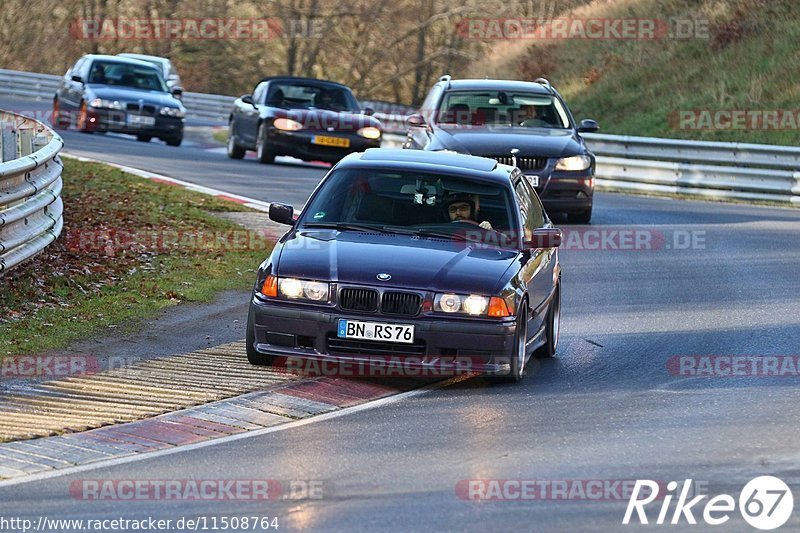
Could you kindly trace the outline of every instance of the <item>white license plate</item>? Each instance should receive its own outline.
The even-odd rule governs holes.
[[[151,126],[155,124],[155,117],[146,116],[130,114],[127,117],[127,123],[133,125],[138,125]]]
[[[526,177],[530,184],[534,187],[538,187],[539,185],[539,176],[537,175],[528,175],[524,176]]]
[[[413,343],[414,339],[414,325],[393,324],[358,321],[343,319],[338,319],[338,338],[404,343]]]

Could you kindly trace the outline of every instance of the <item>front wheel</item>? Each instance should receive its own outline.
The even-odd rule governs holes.
[[[183,133],[182,132],[177,135],[172,137],[170,137],[165,139],[166,144],[170,146],[174,146],[176,147],[181,145],[183,137]]]
[[[272,163],[276,157],[276,153],[268,148],[267,143],[267,131],[266,124],[262,123],[259,127],[258,131],[257,146],[257,158],[260,163],[265,164]]]
[[[561,300],[560,287],[560,282],[556,287],[552,302],[548,311],[545,334],[546,338],[545,344],[536,350],[533,355],[538,359],[545,359],[554,357],[557,351],[560,328]]]
[[[229,123],[228,135],[228,139],[226,145],[226,149],[227,157],[233,159],[240,159],[244,158],[246,150],[238,145],[235,140],[233,122]]]
[[[65,124],[61,115],[60,106],[60,101],[56,97],[53,101],[52,122],[54,129],[64,129],[69,126],[69,123]]]
[[[528,315],[527,304],[522,303],[517,318],[514,352],[512,354],[510,362],[510,372],[505,378],[506,381],[516,383],[522,380],[525,368],[527,352],[527,336]]]
[[[257,351],[255,347],[255,338],[252,314],[248,321],[246,335],[246,352],[249,363],[256,366],[270,366],[274,363],[275,357],[273,356],[263,354]]]
[[[76,128],[81,132],[90,134],[94,132],[90,128],[90,119],[89,115],[88,108],[86,101],[82,101],[79,110],[78,114]]]

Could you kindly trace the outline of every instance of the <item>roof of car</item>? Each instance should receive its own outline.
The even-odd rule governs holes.
[[[146,58],[145,61],[151,61],[156,60],[163,63],[169,63],[170,61],[169,59],[161,56],[157,56],[145,54],[131,53],[121,53],[116,55],[118,56],[127,57],[137,59],[142,58]]]
[[[451,80],[445,84],[450,83],[446,90],[496,90],[536,92],[546,95],[550,93],[546,87],[539,83],[526,81],[510,80],[484,79],[461,79],[457,80]]]
[[[346,85],[333,81],[313,78],[292,76],[269,76],[271,77],[266,77],[260,80],[260,82],[273,81],[285,81],[308,82],[334,85],[349,89]]]
[[[338,166],[345,167],[353,167],[377,165],[383,168],[391,167],[399,170],[406,169],[415,169],[429,171],[457,170],[461,174],[481,179],[503,183],[507,183],[512,167],[500,164],[493,159],[450,152],[443,152],[403,149],[371,148],[362,153],[354,153],[342,159]]]
[[[113,62],[133,64],[139,66],[144,66],[153,69],[158,69],[153,63],[129,57],[115,55],[95,54],[86,54],[84,57],[88,59],[97,60],[109,61]]]

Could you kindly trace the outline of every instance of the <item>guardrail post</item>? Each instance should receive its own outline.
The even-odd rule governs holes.
[[[29,129],[21,129],[18,136],[19,148],[18,153],[20,157],[28,156],[34,151],[33,146],[33,130]]]
[[[5,162],[13,160],[17,158],[17,132],[14,130],[7,130],[5,125],[2,130],[2,162]]]

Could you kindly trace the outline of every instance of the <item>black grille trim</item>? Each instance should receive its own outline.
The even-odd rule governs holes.
[[[385,314],[394,315],[414,316],[418,314],[420,310],[422,299],[418,294],[402,292],[387,291],[383,295],[381,307],[381,312]]]
[[[351,288],[342,288],[339,294],[339,305],[343,310],[365,312],[376,312],[378,309],[379,297],[377,291],[373,289]]]
[[[352,355],[381,356],[424,356],[426,351],[426,344],[423,342],[416,342],[412,344],[391,343],[338,338],[334,335],[328,335],[326,345],[327,350],[329,354]]]
[[[516,159],[516,166],[522,170],[542,170],[547,166],[548,158],[536,157],[518,156]],[[496,160],[498,163],[507,165],[514,166],[514,158],[510,155],[500,155],[496,156],[485,156]]]

